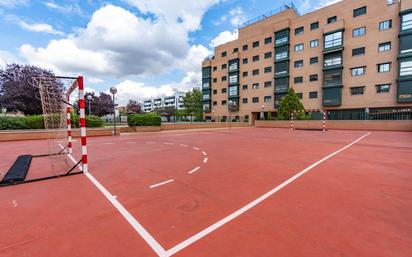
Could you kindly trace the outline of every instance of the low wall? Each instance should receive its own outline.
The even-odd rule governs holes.
[[[194,129],[198,129],[217,128],[227,128],[231,126],[232,127],[247,127],[251,126],[247,123],[235,122],[229,123],[209,122],[207,123],[181,123],[171,124],[173,123],[167,124],[161,124],[161,130],[177,130]]]
[[[357,130],[364,130],[387,131],[412,131],[412,121],[408,120],[398,120],[400,121],[390,120],[381,121],[375,120],[326,120],[326,129]],[[255,127],[268,128],[290,128],[290,121],[267,121],[255,120]],[[297,129],[322,129],[322,121],[315,121],[311,120],[309,121],[294,121],[294,127]]]
[[[0,141],[9,141],[28,140],[47,139],[51,138],[56,137],[56,131],[38,130],[16,130],[14,131],[10,130],[5,131],[0,131]],[[87,137],[102,136],[112,136],[112,128],[87,128]],[[75,128],[72,132],[73,137],[80,137],[80,130]]]

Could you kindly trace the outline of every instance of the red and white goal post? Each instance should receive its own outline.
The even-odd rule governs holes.
[[[32,86],[38,89],[38,98],[41,102],[42,114],[44,122],[45,131],[47,136],[47,143],[43,142],[39,142],[38,153],[34,154],[26,154],[18,156],[15,162],[0,182],[0,186],[4,186],[55,178],[88,172],[87,143],[84,91],[83,77],[39,76],[32,76],[26,80]],[[42,161],[49,164],[44,167],[44,172],[42,177],[36,177],[26,181],[26,176],[30,169],[30,165],[35,158],[46,158],[50,161]],[[73,129],[76,128],[80,131],[80,142],[73,140]]]
[[[321,113],[321,116],[322,126],[318,128],[315,126],[311,129],[318,129],[324,131],[326,131],[326,125],[327,113],[325,109],[310,109],[306,110],[302,110],[301,113],[308,114],[312,115],[312,113]],[[295,128],[296,130],[295,124],[296,118],[299,112],[299,111],[294,111],[291,113],[290,122],[290,129],[292,132]],[[313,120],[312,121],[313,123]]]

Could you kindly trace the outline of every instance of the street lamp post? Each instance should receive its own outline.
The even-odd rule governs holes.
[[[261,118],[260,116],[261,120],[264,120],[264,110],[265,106],[261,106],[262,111],[261,112]]]
[[[89,111],[89,117],[91,114],[91,102],[93,98],[91,95],[89,95],[87,96]]]
[[[231,113],[234,111],[236,111],[237,105],[237,103],[235,101],[229,100],[228,105],[229,109],[228,107],[229,111],[229,129],[231,129],[231,124],[232,122],[231,117]]]
[[[113,108],[114,114],[113,113],[114,129],[114,133],[112,134],[116,135],[117,134],[116,129],[116,111],[115,96],[116,92],[117,94],[117,89],[115,87],[111,87],[110,90],[111,94],[112,92],[113,98],[113,106],[114,110]]]

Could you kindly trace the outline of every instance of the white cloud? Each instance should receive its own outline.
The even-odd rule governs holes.
[[[82,11],[78,4],[59,5],[57,4],[53,1],[48,1],[50,2],[44,2],[44,5],[50,9],[55,10],[61,13],[66,14],[76,14],[81,15],[82,13]]]
[[[183,70],[187,72],[199,72],[201,68],[201,64],[204,59],[208,56],[214,53],[202,45],[193,45],[189,50],[185,58],[185,59],[180,60],[177,65]]]
[[[21,55],[26,58],[29,63],[53,68],[57,72],[64,74],[88,74],[92,76],[115,76],[120,77],[130,75],[151,75],[169,71],[177,67],[183,67],[185,71],[200,69],[201,61],[197,64],[197,69],[191,61],[183,66],[182,61],[191,56],[199,60],[205,50],[199,46],[189,47],[189,32],[200,27],[200,18],[209,6],[218,0],[202,1],[198,6],[197,1],[184,1],[177,3],[170,1],[131,1],[143,11],[158,14],[156,19],[137,17],[129,11],[113,5],[106,5],[96,11],[92,16],[90,21],[85,28],[78,29],[75,34],[70,35],[64,39],[50,41],[46,47],[36,48],[28,44],[24,44],[20,48]],[[197,7],[187,13],[192,6]]]
[[[314,9],[317,9],[327,6],[337,3],[343,0],[317,0],[319,1],[317,7]]]
[[[94,84],[100,84],[104,82],[104,80],[99,78],[92,77],[88,77],[87,79],[89,83]]]
[[[9,52],[0,50],[0,68],[4,67],[8,64],[14,63],[18,63],[19,62],[15,57],[14,55]]]
[[[180,82],[176,82],[159,86],[158,87],[147,85],[142,82],[137,82],[129,80],[126,80],[114,86],[119,90],[116,96],[120,104],[121,105],[125,105],[130,100],[136,100],[140,101],[151,98],[167,96],[172,95],[176,92],[184,92],[189,90],[195,87],[201,87],[201,72],[188,72],[184,78]]]
[[[14,7],[18,6],[25,5],[28,3],[28,0],[0,0],[0,6],[5,7]]]
[[[228,31],[224,31],[220,33],[218,33],[220,34],[213,39],[212,39],[210,44],[208,45],[211,47],[215,47],[222,44],[238,39],[238,30],[236,30],[232,32]]]
[[[233,9],[229,12],[230,14],[230,20],[232,25],[236,27],[240,26],[241,25],[247,21],[246,16],[245,17],[243,10],[239,7],[237,7]]]
[[[64,35],[64,33],[53,28],[50,24],[42,23],[31,23],[31,24],[24,21],[18,17],[13,15],[8,15],[4,18],[9,21],[15,23],[21,27],[22,29],[33,32],[41,33],[45,33],[55,35]]]

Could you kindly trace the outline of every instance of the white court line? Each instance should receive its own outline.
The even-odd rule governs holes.
[[[171,179],[163,182],[161,182],[157,184],[151,185],[150,188],[154,188],[162,185],[170,183],[174,181],[174,179]]]
[[[165,250],[152,236],[124,207],[108,190],[88,172],[83,172],[86,176],[101,192],[109,201],[120,213],[129,223],[136,231],[150,246],[157,254],[160,257],[168,257],[168,256]],[[68,154],[69,158],[76,164],[77,163],[71,154]],[[80,165],[79,167],[80,171],[81,169]],[[60,144],[58,145],[63,148]]]
[[[127,142],[127,144],[136,144],[136,142]]]
[[[149,141],[151,142],[146,142],[146,144],[154,144],[156,142]]]
[[[204,158],[203,163],[207,163],[208,159],[209,158]]]
[[[315,167],[322,163],[341,152],[350,147],[372,133],[369,132],[347,145],[332,153],[316,162],[312,164],[293,176],[263,195],[236,211],[203,230],[191,237],[173,247],[166,252],[167,256],[171,256],[185,248],[204,237],[212,232],[217,229],[246,212],[260,203],[271,196],[275,193],[288,185],[293,182],[306,173]]]
[[[180,146],[184,147],[188,147],[188,145],[184,144],[180,144]]]
[[[174,145],[174,143],[166,142],[163,144],[168,145]]]
[[[193,147],[193,149],[199,151],[197,150],[201,150],[199,148],[195,147]]]
[[[199,170],[201,168],[198,166],[192,170],[187,173],[190,174],[191,174]]]
[[[208,154],[206,152],[202,151],[202,154],[206,156]]]
[[[109,142],[105,142],[107,143],[102,143],[106,145],[111,145],[115,143]]]

